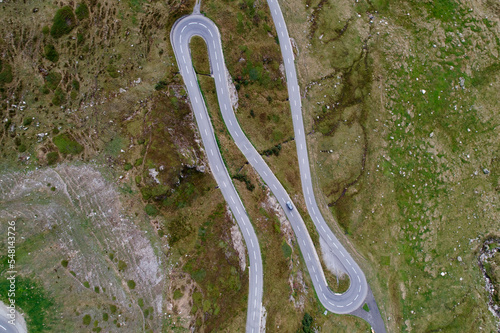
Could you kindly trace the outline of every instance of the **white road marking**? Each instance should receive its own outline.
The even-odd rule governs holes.
[[[205,28],[207,28],[207,26],[201,23],[198,23]]]
[[[319,282],[317,275],[315,275],[316,281]]]
[[[253,248],[254,247],[253,240],[254,239],[249,239],[251,240],[251,244]]]
[[[276,190],[277,189],[275,185],[276,184],[273,184],[273,188]]]
[[[213,150],[211,149],[210,149],[212,157],[213,156],[214,156]]]
[[[358,281],[359,282],[361,282],[360,279],[359,275],[357,275]],[[360,287],[361,289],[361,286]]]
[[[360,284],[358,291],[359,293],[361,290],[361,286]]]
[[[236,207],[236,209],[238,213],[238,215],[241,215],[241,212],[240,212],[238,207]]]
[[[256,261],[256,254],[254,250],[253,255],[254,253],[254,258]]]
[[[235,133],[236,137],[239,137],[237,130]]]
[[[213,37],[213,35],[211,31],[212,30],[208,30],[211,37]]]
[[[334,245],[337,250],[338,248],[338,247],[334,242],[333,245]]]
[[[328,237],[330,241],[332,240],[329,234],[327,234],[327,238]]]
[[[264,175],[267,176],[268,176],[266,172],[267,171],[263,171]]]
[[[351,267],[352,265],[348,259],[346,259],[347,262]]]
[[[342,250],[341,252],[340,252],[343,257],[345,257],[344,253],[343,252]]]
[[[184,55],[182,56],[184,63],[186,63],[186,61]]]
[[[307,256],[308,255],[309,262],[311,259],[310,254],[308,252]]]
[[[181,33],[183,33],[187,26],[184,26],[181,31]]]
[[[326,232],[326,231],[323,225],[321,225],[322,230],[325,232]]]
[[[219,172],[220,171],[218,165],[216,164],[217,171]]]
[[[254,156],[254,160],[257,165],[258,163],[258,162],[256,158]]]
[[[192,81],[190,81],[190,84],[192,88],[194,86]]]
[[[300,227],[301,226],[297,225],[299,232],[301,231]]]
[[[231,199],[234,205],[235,202],[234,197],[231,197]]]
[[[223,182],[224,187],[228,187],[227,186],[226,182]]]
[[[358,299],[357,298],[359,297],[359,295],[358,293],[354,299],[354,301]]]
[[[250,234],[248,228],[246,228],[247,235],[250,236]]]
[[[229,120],[230,126],[232,126],[232,124],[231,120]]]
[[[207,129],[205,129],[205,134],[208,135]]]

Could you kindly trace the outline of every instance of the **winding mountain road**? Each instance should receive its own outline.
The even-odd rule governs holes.
[[[190,53],[189,44],[191,37],[198,36],[204,39],[207,46],[212,73],[215,83],[219,105],[225,124],[236,144],[278,200],[292,225],[294,231],[318,298],[325,308],[334,313],[341,314],[353,313],[367,320],[377,332],[385,332],[384,325],[373,299],[370,303],[372,312],[369,316],[359,311],[369,295],[373,298],[365,277],[361,269],[331,231],[322,216],[316,202],[312,185],[306,141],[301,109],[300,93],[295,68],[293,51],[280,7],[276,0],[267,0],[269,5],[279,39],[285,67],[297,149],[303,192],[308,211],[320,235],[331,248],[346,269],[351,281],[349,289],[344,294],[338,294],[331,291],[327,284],[319,258],[304,222],[297,210],[290,210],[286,205],[287,201],[292,201],[282,185],[244,134],[235,116],[230,98],[227,75],[218,27],[212,21],[199,13],[199,2],[192,15],[183,17],[174,24],[171,31],[171,41],[180,71],[185,83],[213,174],[241,229],[248,249],[250,261],[250,277],[246,332],[259,332],[262,305],[263,271],[260,251],[256,236],[242,203],[234,187],[220,155],[208,114],[197,80]]]

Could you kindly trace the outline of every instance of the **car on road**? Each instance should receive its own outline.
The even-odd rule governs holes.
[[[287,201],[286,204],[289,210],[293,210],[293,206],[291,202],[289,201]]]

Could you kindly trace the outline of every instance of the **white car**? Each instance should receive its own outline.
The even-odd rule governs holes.
[[[293,210],[293,207],[291,202],[289,201],[287,201],[286,204],[289,209],[289,210]]]

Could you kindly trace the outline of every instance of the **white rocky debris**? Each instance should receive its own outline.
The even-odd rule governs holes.
[[[155,169],[157,168],[153,168],[149,169],[149,176],[153,178],[157,184],[160,184],[161,183],[157,176],[159,175],[159,172]]]
[[[233,225],[230,230],[231,232],[231,237],[234,249],[236,250],[238,254],[241,271],[245,271],[246,265],[246,259],[245,246],[243,242],[243,236],[228,206],[227,205],[226,210],[229,218],[233,221]]]
[[[346,274],[346,270],[343,265],[337,257],[332,249],[322,237],[320,237],[320,242],[321,252],[323,256],[323,260],[325,264],[327,269],[332,273],[339,278]]]
[[[231,76],[228,70],[227,71],[227,67],[224,66],[225,68],[226,75],[229,91],[231,102],[233,108],[235,112],[238,108],[238,96],[236,88],[234,84]]]

